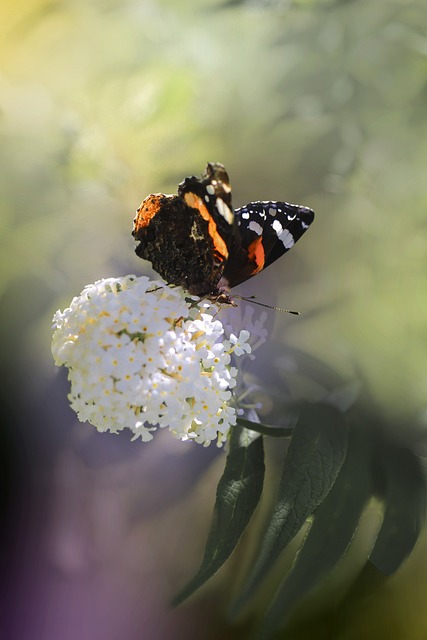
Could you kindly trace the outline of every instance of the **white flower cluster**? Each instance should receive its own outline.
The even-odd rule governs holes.
[[[55,313],[52,351],[56,365],[68,366],[71,385],[69,399],[80,420],[90,422],[100,431],[117,432],[127,427],[145,442],[152,439],[152,431],[159,427],[168,427],[174,436],[182,440],[192,439],[206,445],[216,439],[219,445],[225,440],[230,427],[236,423],[236,409],[229,404],[236,381],[237,368],[230,366],[231,354],[238,356],[252,351],[248,344],[249,332],[243,331],[225,340],[223,324],[213,317],[218,308],[205,302],[197,304],[180,288],[171,288],[161,281],[152,282],[146,277],[127,276],[119,278],[104,279],[86,287],[81,294],[73,299],[69,308]]]

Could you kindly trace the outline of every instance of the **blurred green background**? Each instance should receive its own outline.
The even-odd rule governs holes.
[[[91,432],[90,473],[78,447],[92,427],[74,424],[67,406],[65,380],[58,387],[50,353],[51,317],[88,283],[103,277],[150,271],[133,253],[132,220],[139,202],[150,192],[173,192],[186,175],[201,174],[207,161],[221,161],[230,173],[235,207],[254,199],[280,199],[311,206],[317,214],[312,229],[289,255],[241,289],[265,302],[302,311],[301,319],[274,313],[275,336],[323,360],[346,378],[364,378],[382,416],[404,431],[423,433],[426,425],[427,259],[427,15],[425,3],[405,0],[367,2],[320,0],[283,1],[155,0],[5,0],[0,10],[0,173],[1,195],[0,272],[3,394],[7,428],[3,431],[6,479],[11,485],[5,506],[11,520],[4,543],[19,540],[10,569],[16,594],[23,594],[36,575],[48,594],[30,608],[43,633],[30,636],[11,616],[11,637],[74,638],[83,607],[64,599],[59,610],[69,612],[69,627],[44,620],[52,607],[51,556],[52,517],[62,533],[87,518],[77,510],[74,517],[63,515],[71,491],[77,505],[90,489],[94,506],[100,499],[93,487],[98,482],[109,508],[118,499],[108,481],[119,467],[118,485],[128,497],[128,457],[152,455],[128,453],[118,463],[111,452],[92,464],[109,437]],[[340,612],[340,631],[324,637],[422,639],[427,637],[425,544],[421,543],[405,568],[385,586],[358,591]],[[84,546],[60,546],[54,565],[69,579],[68,571],[87,584],[86,566],[92,580],[100,565],[104,573],[100,581],[107,593],[98,617],[86,612],[88,622],[78,637],[114,639],[112,628],[131,616],[136,626],[123,637],[136,638],[141,622],[122,605],[110,626],[99,623],[105,602],[114,595],[111,565],[92,551],[103,532],[87,539],[80,531]],[[168,631],[159,624],[167,598],[159,596],[159,611],[147,638],[192,637],[184,613],[172,613]],[[212,485],[192,501],[203,531],[195,548],[201,550],[214,495]],[[116,548],[113,555],[132,594],[150,591],[139,570],[126,572]],[[38,551],[22,560],[22,545],[28,547],[28,531],[37,531]],[[187,568],[175,580],[178,587],[198,556],[186,550]],[[164,529],[163,515],[150,520],[151,536]],[[157,484],[163,468],[148,463]],[[141,490],[135,466],[132,491]],[[233,630],[220,631],[214,638],[233,637]],[[169,542],[165,535],[157,551],[161,555]],[[301,628],[294,638],[312,637]],[[123,544],[123,530],[111,539]],[[105,543],[109,560],[113,543]],[[168,568],[169,557],[158,562]]]

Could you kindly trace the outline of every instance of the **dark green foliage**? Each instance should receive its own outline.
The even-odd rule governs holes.
[[[230,441],[230,448],[225,467],[224,473],[218,485],[213,521],[206,545],[204,556],[198,572],[194,578],[175,599],[176,605],[190,595],[216,573],[232,553],[248,523],[260,499],[264,480],[264,457],[262,436],[257,433],[241,427],[237,426],[233,430]]]
[[[238,418],[237,422],[239,426],[255,431],[260,434],[277,438],[287,438],[291,436],[293,432],[293,428],[297,421],[297,412],[295,411],[289,419],[286,426],[276,427],[253,422],[242,418]]]
[[[281,584],[265,617],[259,637],[269,637],[286,619],[292,612],[293,606],[304,596],[318,586],[327,575],[334,570],[352,541],[360,516],[372,493],[372,479],[369,472],[372,455],[363,433],[355,429],[351,435],[346,459],[329,494],[316,511],[309,531],[289,573]]]
[[[342,561],[352,541],[364,509],[373,496],[384,504],[384,518],[369,559],[382,573],[389,575],[397,570],[412,551],[424,523],[426,488],[419,458],[408,448],[393,444],[374,419],[353,408],[344,414],[332,405],[306,403],[292,409],[287,427],[268,427],[239,418],[240,425],[233,430],[225,471],[218,487],[213,523],[200,569],[195,577],[176,599],[178,603],[190,595],[219,569],[232,553],[248,523],[261,496],[264,468],[262,441],[266,434],[287,436],[291,423],[295,423],[290,445],[285,456],[276,499],[266,523],[253,566],[230,612],[232,619],[243,612],[262,587],[286,548],[310,517],[312,521],[288,572],[276,578],[276,590],[270,596],[266,611],[254,636],[257,640],[271,638],[291,617],[295,607],[304,597],[320,587],[324,579],[334,571]]]
[[[426,503],[426,489],[422,470],[419,458],[409,449],[397,446],[389,445],[379,452],[377,457],[378,471],[383,487],[383,498],[385,505],[384,519],[374,547],[369,559],[383,574],[389,575],[395,572],[411,552],[418,538],[424,523]]]
[[[234,608],[235,612],[244,606],[274,565],[281,553],[298,532],[312,513],[325,498],[333,485],[344,460],[347,446],[347,430],[343,415],[331,405],[305,405],[301,411],[284,464],[276,503],[273,508],[267,530],[263,538],[260,552],[256,564],[240,597]]]

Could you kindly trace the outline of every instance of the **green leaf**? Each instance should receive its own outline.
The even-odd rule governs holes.
[[[261,497],[264,478],[264,463],[263,438],[256,432],[237,426],[232,429],[230,441],[230,447],[223,475],[218,484],[213,520],[206,545],[203,559],[200,567],[196,575],[182,591],[174,599],[173,604],[177,605],[188,597],[218,571],[234,550],[248,523]]]
[[[291,570],[278,590],[274,600],[267,613],[257,638],[268,638],[283,624],[292,612],[294,605],[303,597],[318,586],[321,582],[337,565],[351,543],[362,512],[371,497],[373,488],[371,465],[372,455],[370,449],[370,437],[355,428],[351,435],[346,458],[333,487],[324,501],[315,512],[313,523],[297,555]]]
[[[380,469],[385,486],[384,490],[385,512],[383,522],[374,547],[369,558],[376,568],[386,575],[390,575],[396,571],[413,550],[425,520],[426,492],[425,481],[420,461],[416,455],[408,449],[390,446],[382,451],[379,461]]]
[[[276,502],[263,541],[258,559],[250,575],[246,586],[232,608],[231,615],[236,615],[252,596],[275,563],[281,553],[298,532],[308,518],[328,494],[344,461],[347,447],[348,431],[343,414],[329,404],[303,405],[285,460]]]
[[[255,431],[263,435],[279,438],[287,438],[292,435],[297,419],[297,412],[293,410],[291,415],[287,421],[286,426],[271,426],[253,422],[242,418],[237,418],[237,424],[248,429]]]

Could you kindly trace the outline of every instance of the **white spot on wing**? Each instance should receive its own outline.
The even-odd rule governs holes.
[[[204,198],[206,202],[209,202],[209,196],[207,195],[205,195]]]
[[[268,213],[272,216],[276,216],[276,209],[272,207],[270,207]]]
[[[215,189],[213,185],[211,184],[210,184],[206,186],[206,191],[211,195],[213,195],[215,193]]]
[[[263,231],[263,230],[262,226],[258,223],[254,221],[251,221],[248,226],[249,229],[253,231],[259,236],[261,236]]]
[[[221,198],[217,198],[216,201],[216,206],[221,216],[230,224],[232,224],[234,219],[234,214]]]
[[[279,220],[275,219],[272,225],[272,227],[278,236],[280,237],[280,236],[283,231],[283,227],[279,221]]]
[[[287,250],[291,248],[295,243],[294,239],[291,233],[286,229],[284,229],[278,236],[279,239]]]
[[[241,215],[242,218],[245,219],[249,219],[250,217],[250,213],[248,211],[244,211]]]

